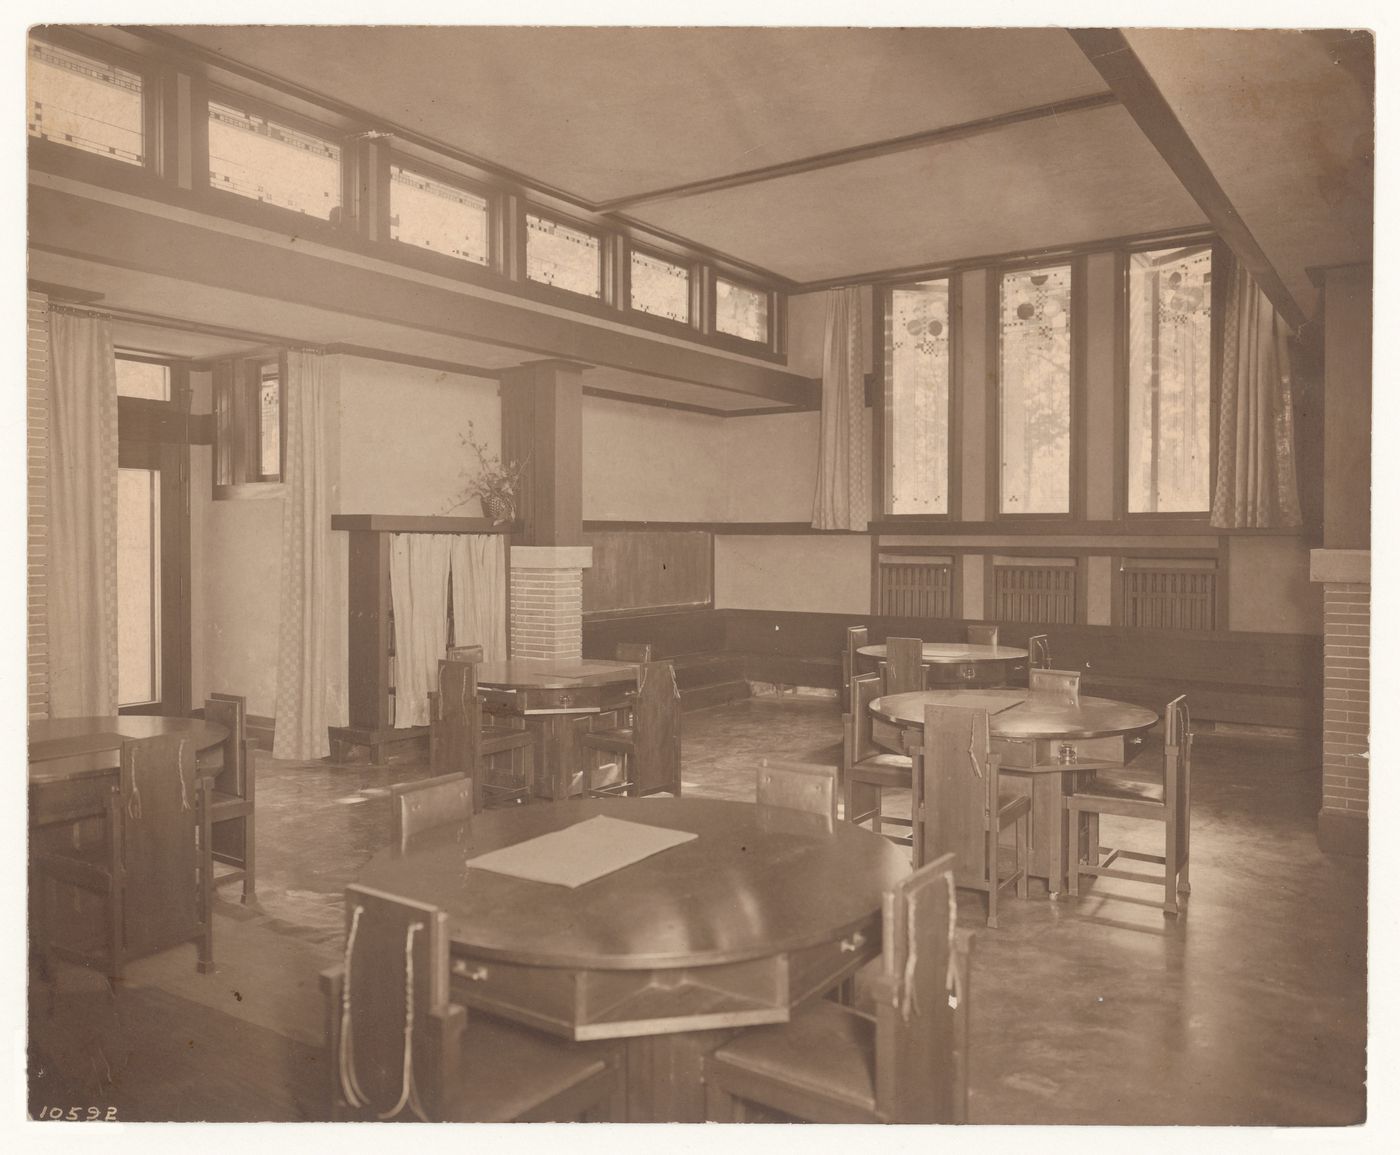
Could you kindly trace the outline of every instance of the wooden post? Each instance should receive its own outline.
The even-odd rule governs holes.
[[[522,482],[517,516],[523,527],[517,544],[547,546],[582,544],[582,436],[581,421],[582,371],[590,366],[562,360],[543,360],[504,370],[501,377],[502,419],[502,460],[508,462],[529,459]]]

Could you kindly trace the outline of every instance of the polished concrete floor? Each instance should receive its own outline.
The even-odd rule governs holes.
[[[1185,915],[1172,919],[1144,903],[1146,887],[1105,879],[1080,898],[1006,900],[999,930],[981,930],[976,937],[972,982],[970,1120],[975,1123],[1347,1125],[1365,1118],[1366,881],[1362,861],[1322,856],[1313,837],[1319,790],[1316,754],[1287,739],[1202,734],[1197,740],[1194,779],[1192,894]],[[267,1067],[268,1029],[287,1043],[283,1062],[307,1087],[281,1093],[262,1118],[319,1118],[313,1048],[320,1011],[314,973],[333,957],[343,934],[342,888],[388,840],[387,784],[427,774],[421,755],[409,750],[384,766],[286,763],[258,754],[258,903],[237,908],[235,887],[225,887],[220,917],[222,986],[187,975],[183,960],[151,960],[142,997],[175,991],[167,1015],[189,1006],[191,1029],[212,1030],[207,1015],[237,1019],[239,1027],[219,1042],[220,1063],[245,1046],[250,1066]],[[755,761],[768,754],[835,763],[839,752],[840,718],[832,701],[790,698],[753,700],[685,715],[683,788],[689,794],[751,800]],[[62,1048],[52,1038],[94,989],[60,975],[35,1000],[31,1031],[51,1056]],[[165,1077],[128,1046],[127,1089],[137,1102],[168,1102],[141,1084]],[[126,1118],[226,1118],[192,1087],[178,1113],[163,1105]],[[983,924],[983,900],[970,892],[960,904],[960,921],[971,928]],[[1128,828],[1105,819],[1102,842],[1131,844]],[[260,1001],[232,991],[230,974],[264,990]],[[1150,742],[1139,757],[1148,766],[1160,755]]]

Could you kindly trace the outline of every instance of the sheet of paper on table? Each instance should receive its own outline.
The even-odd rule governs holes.
[[[563,829],[470,859],[466,866],[530,880],[574,888],[628,866],[672,847],[698,838],[697,834],[598,816]]]
[[[1022,704],[1025,698],[1010,700],[1001,693],[981,694],[973,690],[957,690],[955,699],[950,704],[969,709],[984,709],[993,715]]]

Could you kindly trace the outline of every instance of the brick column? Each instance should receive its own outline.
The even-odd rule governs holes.
[[[514,546],[510,552],[510,649],[512,659],[579,659],[582,652],[582,571],[592,564],[592,548],[584,546]]]
[[[1323,732],[1323,797],[1318,819],[1318,841],[1324,852],[1365,855],[1368,841],[1369,779],[1369,675],[1370,597],[1369,550],[1318,549],[1312,551],[1312,580],[1323,585],[1324,621]]]

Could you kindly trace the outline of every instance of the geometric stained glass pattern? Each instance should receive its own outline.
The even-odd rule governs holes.
[[[1071,378],[1071,268],[1067,265],[1004,273],[1000,293],[1000,507],[1002,513],[1069,513]]]
[[[1205,245],[1129,254],[1128,461],[1128,512],[1205,512],[1210,509],[1211,437],[1211,249]]]
[[[950,368],[949,280],[943,279],[888,290],[885,339],[886,439],[888,458],[888,512],[892,514],[944,514],[948,513]]]
[[[579,294],[596,298],[601,298],[601,245],[598,237],[544,217],[526,214],[526,275],[528,279]]]
[[[142,77],[125,69],[32,39],[29,43],[28,98],[28,134],[136,165],[143,164],[143,108]]]
[[[769,342],[768,293],[717,277],[716,282],[715,327],[717,332],[764,344]]]
[[[390,165],[390,237],[394,239],[482,265],[489,265],[489,202],[481,196],[395,165]]]
[[[341,203],[341,149],[331,142],[257,115],[210,101],[209,106],[209,183],[212,188],[328,220],[332,218]]]
[[[630,304],[632,309],[673,320],[684,324],[690,322],[690,296],[691,274],[688,267],[633,249],[630,254]]]

